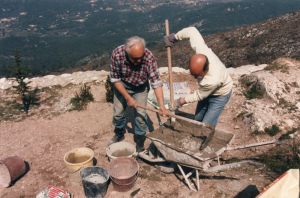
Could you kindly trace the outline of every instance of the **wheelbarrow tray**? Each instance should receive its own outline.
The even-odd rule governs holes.
[[[147,136],[152,142],[166,161],[174,162],[182,165],[199,169],[203,169],[204,163],[209,160],[215,159],[225,151],[227,146],[232,140],[234,136],[233,134],[224,132],[220,130],[216,130],[213,138],[203,150],[199,150],[204,141],[206,136],[212,129],[206,126],[201,127],[197,126],[197,128],[191,126],[187,123],[182,121],[176,120],[176,122],[171,124],[168,122],[153,132],[148,134]]]

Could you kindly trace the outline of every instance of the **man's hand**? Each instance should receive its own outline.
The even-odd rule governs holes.
[[[164,41],[165,47],[173,47],[174,43],[178,41],[177,40],[174,33],[173,33],[168,36],[164,36]]]
[[[170,103],[169,105],[168,103],[170,111],[176,111],[185,104],[186,104],[186,102],[184,98],[181,97],[174,101],[174,103],[175,103],[173,108]]]
[[[175,103],[173,107],[172,108],[171,104],[167,104],[169,105],[169,110],[172,111],[176,111],[185,104],[186,104],[186,102],[184,98],[182,97],[178,99],[173,102]]]
[[[130,97],[125,101],[127,101],[127,105],[130,107],[137,108],[138,104],[136,100],[134,98]]]
[[[160,106],[159,113],[159,114],[163,116],[167,116],[169,113],[169,112],[163,105],[161,108]]]
[[[176,100],[176,106],[177,108],[182,107],[185,103],[186,105],[186,102],[184,98],[182,97],[180,97],[180,98]]]

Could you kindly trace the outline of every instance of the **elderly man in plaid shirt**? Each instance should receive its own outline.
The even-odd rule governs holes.
[[[136,143],[136,148],[138,152],[144,151],[145,134],[148,129],[147,124],[147,116],[146,111],[137,107],[138,104],[145,106],[147,105],[147,99],[150,86],[154,89],[155,94],[160,107],[160,111],[162,115],[166,115],[167,111],[164,106],[163,99],[162,82],[160,78],[157,63],[151,51],[146,48],[144,39],[135,36],[128,39],[125,44],[118,47],[112,52],[110,70],[110,77],[114,90],[114,107],[113,124],[115,128],[114,131],[115,134],[109,143],[110,144],[123,140],[126,126],[125,110],[127,106],[135,108],[134,130],[135,129],[134,139]]]

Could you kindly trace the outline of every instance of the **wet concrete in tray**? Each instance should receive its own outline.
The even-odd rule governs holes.
[[[212,130],[209,128],[197,126],[195,126],[192,124],[185,122],[179,121],[177,121],[173,123],[168,122],[163,126],[148,135],[148,137],[153,138],[160,140],[164,142],[170,146],[184,151],[189,151],[194,153],[199,152],[199,150],[205,138]]]

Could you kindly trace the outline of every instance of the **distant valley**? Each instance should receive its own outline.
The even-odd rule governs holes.
[[[16,48],[21,52],[23,63],[31,68],[32,75],[45,74],[51,72],[59,72],[83,64],[92,57],[97,57],[101,67],[105,65],[111,50],[123,42],[128,36],[137,35],[144,37],[147,41],[150,49],[155,48],[160,45],[164,34],[164,21],[167,17],[170,21],[171,31],[175,31],[187,26],[196,26],[204,35],[227,31],[242,25],[254,23],[289,12],[300,10],[300,0],[294,0],[218,0],[181,0],[155,1],[145,0],[134,1],[128,0],[9,0],[1,0],[0,5],[0,76],[9,75],[9,71],[14,62],[14,55]],[[103,65],[100,64],[103,56]]]

